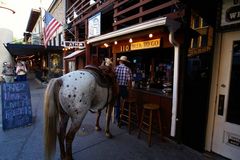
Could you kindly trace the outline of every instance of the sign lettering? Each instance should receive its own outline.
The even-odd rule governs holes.
[[[226,12],[226,21],[228,22],[240,20],[240,5],[236,6],[229,8]]]
[[[29,85],[27,81],[22,81],[24,82],[7,83],[3,83],[1,87],[2,87],[2,113],[3,130],[19,127],[28,125],[32,123],[32,114],[31,101]]]
[[[64,47],[74,48],[85,49],[85,42],[84,41],[78,42],[80,41],[63,41],[62,44],[63,48]]]
[[[130,50],[130,46],[128,45],[122,45],[124,46],[120,46],[120,52],[126,52]]]
[[[228,139],[228,143],[229,143],[236,146],[240,147],[240,139],[238,137],[231,135],[229,135]]]
[[[137,50],[144,49],[153,48],[160,47],[160,39],[152,39],[154,40],[143,41],[139,42],[131,43],[131,50]]]
[[[222,11],[221,18],[221,26],[231,25],[233,24],[240,23],[240,0],[223,0],[222,3],[222,9],[221,13]]]

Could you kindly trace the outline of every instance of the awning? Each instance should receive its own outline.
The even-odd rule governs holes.
[[[5,47],[9,52],[12,56],[23,56],[34,55],[40,52],[62,52],[62,48],[64,47],[60,46],[49,46],[46,48],[42,45],[25,44],[16,44],[8,43],[3,45],[5,46]]]
[[[67,59],[73,58],[77,56],[79,56],[83,54],[84,54],[85,50],[77,50],[73,52],[65,57],[64,56],[65,61]]]
[[[154,27],[165,26],[172,28],[170,29],[177,27],[175,28],[179,28],[180,24],[179,22],[172,20],[166,17],[162,17],[152,20],[148,21],[135,25],[114,31],[91,39],[87,40],[87,44],[88,44],[105,40],[130,34],[144,30],[154,28]]]

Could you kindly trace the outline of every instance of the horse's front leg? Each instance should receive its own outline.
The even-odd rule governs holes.
[[[96,122],[95,127],[96,132],[97,131],[101,131],[101,128],[99,124],[99,120],[101,115],[101,110],[99,110],[98,109]]]
[[[105,130],[105,134],[108,138],[112,138],[112,134],[111,134],[109,129],[111,117],[114,104],[110,104],[107,109],[106,124]]]

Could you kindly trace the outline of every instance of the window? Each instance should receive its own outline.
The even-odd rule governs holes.
[[[61,46],[62,38],[62,33],[59,33],[58,38],[58,46]]]
[[[54,37],[53,40],[53,46],[56,46],[56,37]]]

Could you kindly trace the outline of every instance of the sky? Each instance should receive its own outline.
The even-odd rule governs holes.
[[[31,9],[39,9],[39,7],[41,7],[47,10],[50,5],[52,1],[53,0],[0,0],[0,5],[5,5],[14,10],[15,12],[15,14],[8,10],[0,8],[0,28],[5,28],[10,30],[13,31],[13,37],[17,39],[21,39],[23,38],[23,34],[26,30],[28,22],[30,15]]]

